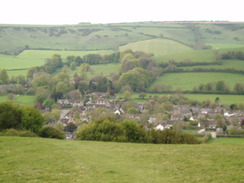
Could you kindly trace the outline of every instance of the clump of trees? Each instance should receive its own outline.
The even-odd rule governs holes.
[[[244,53],[241,51],[227,51],[229,52],[225,52],[221,54],[219,54],[217,55],[219,59],[227,60],[231,60],[235,59],[240,60],[244,60]]]
[[[11,129],[11,128],[19,130],[28,130],[37,133],[39,130],[43,125],[45,121],[45,119],[40,112],[36,109],[32,107],[26,106],[21,106],[8,102],[3,102],[5,103],[0,103],[0,130]]]
[[[125,142],[148,143],[153,143],[157,144],[161,143],[166,144],[196,144],[200,143],[195,136],[190,134],[186,134],[172,130],[157,131],[155,130],[146,131],[143,127],[138,125],[135,121],[126,120],[121,122],[116,122],[115,120],[107,118],[108,119],[96,119],[84,126],[79,129],[77,133],[77,138],[80,140],[108,141],[121,142]]]
[[[201,84],[197,87],[199,88],[193,88],[193,91],[196,92],[201,91],[199,92],[203,92],[220,93],[240,93],[240,94],[244,93],[244,84],[242,83],[236,83],[231,91],[230,87],[223,81],[216,81],[218,82],[214,82],[203,84]]]

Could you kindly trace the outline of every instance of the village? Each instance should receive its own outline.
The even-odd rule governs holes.
[[[156,130],[173,129],[194,131],[198,136],[204,135],[207,133],[211,133],[214,139],[218,135],[222,135],[222,136],[230,134],[234,131],[242,130],[244,123],[244,110],[232,110],[221,106],[211,107],[194,106],[178,104],[174,105],[167,102],[159,105],[155,100],[151,99],[144,102],[129,102],[123,99],[119,100],[116,98],[109,98],[103,93],[97,93],[92,95],[86,100],[80,100],[60,99],[57,101],[57,105],[60,110],[60,115],[58,121],[59,124],[62,124],[67,133],[67,138],[70,138],[76,129],[92,120],[96,118],[105,118],[109,117],[118,119],[118,120],[132,120],[143,126],[146,130],[154,129]],[[56,125],[57,121],[55,121],[49,124]],[[157,109],[155,111],[153,107]]]

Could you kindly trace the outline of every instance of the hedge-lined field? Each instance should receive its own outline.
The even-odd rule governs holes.
[[[191,91],[194,87],[198,87],[201,84],[205,84],[213,82],[222,81],[223,81],[228,85],[231,90],[233,90],[234,85],[237,83],[243,83],[244,79],[244,75],[240,74],[226,73],[202,72],[196,73],[198,72],[191,72],[189,73],[168,73],[163,75],[156,80],[155,83],[162,83],[167,85],[172,86],[172,90],[180,89],[184,91],[185,90]]]

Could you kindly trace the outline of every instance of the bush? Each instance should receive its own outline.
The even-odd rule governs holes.
[[[43,125],[45,120],[41,113],[38,110],[28,106],[21,106],[8,102],[3,102],[5,103],[0,103],[0,130],[11,129],[25,130],[29,130],[35,132],[35,133],[39,131],[39,130]]]
[[[64,139],[65,137],[64,131],[63,133],[61,130],[60,130],[56,128],[49,126],[45,126],[47,127],[43,127],[40,131],[39,135],[40,137],[49,138]]]
[[[206,143],[210,141],[212,139],[212,135],[209,133],[207,133],[202,139],[202,143]]]
[[[155,130],[147,131],[140,126],[136,123],[132,121],[126,120],[120,123],[116,123],[114,121],[107,119],[103,120],[102,119],[98,120],[95,120],[84,126],[78,130],[77,135],[78,140],[86,140],[107,141],[126,142],[149,143],[153,143],[157,144],[161,143],[166,144],[198,144],[199,142],[195,136],[190,134],[179,133],[174,130],[169,130],[157,131]]]
[[[24,130],[9,129],[2,131],[0,134],[0,135],[5,136],[14,136],[29,137],[37,137],[37,135],[31,131]]]

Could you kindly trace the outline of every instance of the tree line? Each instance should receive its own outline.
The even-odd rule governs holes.
[[[194,92],[200,91],[203,92],[220,93],[231,93],[235,92],[233,93],[243,94],[244,92],[244,84],[242,83],[236,83],[234,86],[232,92],[229,86],[223,81],[218,81],[216,82],[210,82],[205,84],[201,84],[196,88],[195,86],[193,89]]]
[[[129,142],[144,143],[167,144],[199,144],[200,142],[196,137],[190,134],[187,134],[168,129],[162,131],[150,130],[146,130],[141,126],[140,126],[134,121],[127,120],[120,122],[116,122],[115,120],[107,118],[109,119],[96,119],[84,126],[80,128],[77,132],[77,138],[80,140],[106,141],[121,142]]]

